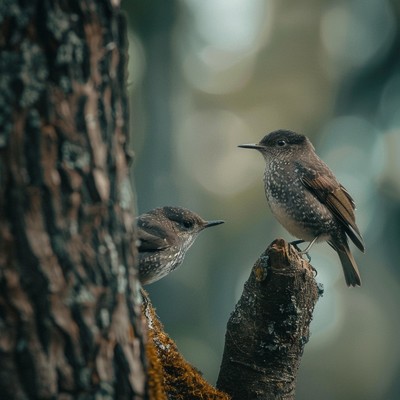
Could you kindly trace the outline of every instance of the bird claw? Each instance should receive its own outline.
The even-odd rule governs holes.
[[[308,253],[307,249],[303,251],[298,246],[298,244],[304,243],[306,241],[302,240],[296,240],[289,243],[291,245],[297,250],[300,255],[306,255],[308,262],[311,262],[311,257]],[[310,247],[309,245],[308,248]]]
[[[288,243],[293,246],[298,252],[301,252],[301,250],[298,246],[298,244],[304,243],[306,241],[302,240],[296,240]]]
[[[318,274],[318,272],[310,263],[310,266],[314,274],[314,278],[316,278]]]
[[[299,254],[304,255],[307,257],[309,264],[311,261],[311,256],[307,253],[309,252],[301,251],[300,250]]]

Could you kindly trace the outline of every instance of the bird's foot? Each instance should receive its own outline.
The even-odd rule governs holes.
[[[301,250],[297,245],[305,242],[305,240],[296,240],[289,243],[297,250],[300,255],[306,255],[308,262],[311,262],[311,258],[308,252],[311,246],[309,244],[305,250]],[[314,240],[312,243],[313,244]]]
[[[300,250],[299,254],[304,255],[307,257],[309,264],[311,261],[311,256],[307,253],[309,252],[301,251]],[[314,271],[316,272],[315,269]]]
[[[310,263],[310,266],[314,274],[314,278],[316,278],[318,274],[318,272]]]

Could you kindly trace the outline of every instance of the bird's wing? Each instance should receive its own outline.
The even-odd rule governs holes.
[[[302,181],[305,187],[310,190],[310,192],[316,196],[320,202],[327,206],[328,209],[336,216],[355,245],[362,251],[364,251],[364,246],[363,239],[356,224],[354,211],[355,209],[355,204],[353,199],[344,187],[337,181],[333,175],[321,173],[312,168],[305,167],[299,165],[298,167],[301,171]]]
[[[157,223],[157,221],[153,221],[149,219],[144,220],[139,218],[138,221],[138,231],[137,235],[140,242],[138,248],[139,252],[149,252],[158,251],[166,248],[170,246],[170,236],[162,225]]]

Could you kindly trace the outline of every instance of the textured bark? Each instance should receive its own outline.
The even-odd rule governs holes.
[[[6,0],[0,3],[0,312],[0,399],[111,399],[147,399],[142,321],[135,265],[136,254],[133,245],[133,203],[128,175],[126,146],[128,111],[125,91],[126,25],[120,14],[119,1],[92,0],[76,1],[53,0],[29,1]]]
[[[312,269],[308,263],[300,257],[296,251],[282,239],[276,239],[258,260],[254,266],[250,277],[245,285],[243,293],[228,322],[223,359],[217,384],[217,388],[231,395],[233,400],[278,399],[294,399],[296,377],[304,347],[309,338],[309,328],[313,310],[320,293],[314,278]]]

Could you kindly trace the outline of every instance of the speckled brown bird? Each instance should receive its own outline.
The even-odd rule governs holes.
[[[205,221],[199,215],[185,208],[165,206],[161,208],[157,208],[139,216],[137,219],[138,235],[139,243],[138,247],[139,253],[139,278],[142,284],[150,284],[162,278],[180,266],[186,253],[200,232],[206,228],[221,224],[225,221],[220,220],[212,221]]]
[[[268,203],[273,214],[286,230],[294,236],[310,243],[302,253],[307,253],[316,241],[327,241],[332,248],[338,253],[343,269],[346,282],[348,286],[361,286],[361,280],[359,270],[352,254],[349,249],[348,238],[362,251],[364,251],[364,242],[356,223],[354,214],[355,206],[354,201],[348,192],[338,181],[331,170],[317,155],[312,144],[306,136],[287,130],[278,130],[267,134],[258,144],[245,144],[238,147],[256,149],[263,155],[266,165],[264,176],[264,186]]]

